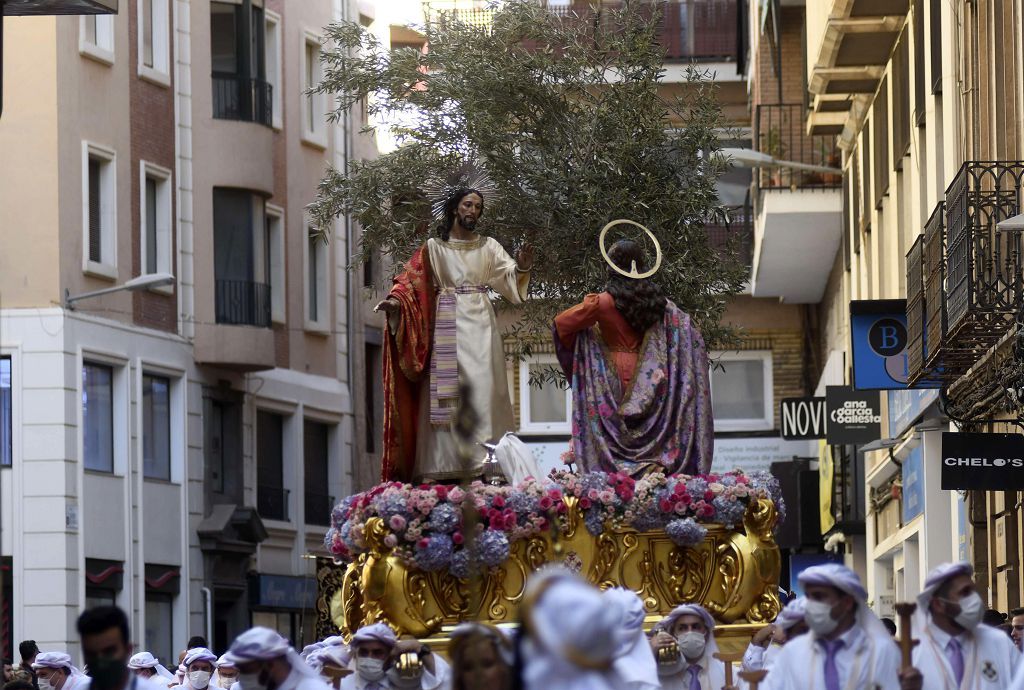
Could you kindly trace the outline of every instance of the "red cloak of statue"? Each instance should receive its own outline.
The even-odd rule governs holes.
[[[400,316],[394,333],[388,327],[383,352],[383,379],[384,405],[382,481],[411,481],[415,462],[420,395],[429,393],[429,371],[435,303],[435,297],[427,250],[424,244],[413,255],[394,279],[389,297],[398,303]]]

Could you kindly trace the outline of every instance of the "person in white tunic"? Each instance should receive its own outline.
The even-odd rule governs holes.
[[[329,690],[327,683],[320,677],[319,673],[306,664],[291,645],[277,632],[265,627],[255,627],[239,635],[232,643],[228,651],[224,656],[226,661],[235,665],[239,671],[238,685],[245,690]]]
[[[163,682],[169,683],[175,680],[175,675],[159,663],[159,659],[155,657],[148,651],[144,651],[135,654],[129,659],[128,668],[134,672],[139,677],[152,679],[159,682],[163,679]]]
[[[324,645],[310,653],[306,658],[307,664],[320,673],[324,680],[336,690],[339,690],[341,680],[352,673],[350,667],[351,657],[347,646],[343,644],[335,645]]]
[[[756,634],[744,654],[742,665],[744,671],[770,670],[783,647],[789,641],[809,631],[805,621],[805,610],[806,598],[798,597],[791,600],[782,611],[771,626],[767,626]]]
[[[620,604],[603,596],[600,591],[564,567],[549,567],[535,573],[527,584],[521,608],[522,623],[520,644],[522,667],[521,679],[524,690],[629,690],[615,663],[623,612]]]
[[[1007,687],[1014,674],[1020,655],[1009,637],[997,629],[981,624],[985,606],[973,579],[973,568],[968,562],[941,564],[927,576],[924,588],[918,597],[912,624],[912,637],[919,642],[912,651],[913,673],[904,674],[902,686],[905,690],[993,690]]]
[[[211,687],[225,690],[229,690],[238,679],[238,667],[223,655],[214,664],[216,669],[211,680]]]
[[[661,648],[677,646],[679,653],[677,661],[658,663],[658,673],[663,690],[719,690],[725,686],[726,678],[724,663],[715,658],[718,648],[714,635],[715,620],[705,608],[695,604],[686,604],[677,607],[654,627],[650,644],[655,653]]]
[[[32,669],[36,674],[39,690],[83,690],[89,686],[89,678],[73,665],[68,654],[60,652],[39,652],[32,664]]]
[[[349,668],[355,672],[341,680],[340,690],[435,690],[447,682],[450,670],[448,664],[415,639],[399,639],[390,627],[382,623],[375,623],[361,628],[354,634],[351,643],[351,662]],[[418,655],[421,666],[420,673],[410,677],[404,677],[395,664],[402,653],[414,653]]]
[[[623,612],[623,619],[617,631],[617,641],[614,664],[630,690],[657,690],[660,685],[655,657],[644,630],[645,608],[642,600],[634,591],[622,588],[610,588],[604,592],[604,597],[620,606]]]
[[[183,660],[183,664],[186,668],[185,679],[182,685],[176,686],[176,690],[207,690],[210,685],[218,658],[215,654],[205,647],[197,647],[188,650]]]
[[[866,604],[867,594],[858,576],[848,567],[837,564],[826,564],[805,569],[798,578],[806,596],[805,619],[810,632],[791,641],[783,647],[766,679],[768,690],[896,690],[900,688],[899,671],[901,663],[899,649],[879,619]]]

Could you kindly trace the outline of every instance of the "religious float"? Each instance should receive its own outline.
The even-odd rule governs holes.
[[[753,629],[772,621],[780,611],[778,592],[780,557],[773,533],[785,511],[777,481],[768,472],[747,474],[738,471],[700,476],[651,474],[636,480],[623,473],[561,471],[541,480],[528,479],[515,487],[477,482],[464,486],[420,486],[391,482],[349,497],[335,508],[325,543],[336,559],[322,559],[318,571],[318,635],[350,635],[363,624],[384,621],[399,631],[443,646],[450,629],[464,619],[514,625],[528,575],[548,563],[562,563],[601,588],[621,586],[636,591],[645,602],[649,627],[681,603],[701,603],[721,625],[717,632],[724,651],[742,651]]]

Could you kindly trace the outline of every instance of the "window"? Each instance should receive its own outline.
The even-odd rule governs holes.
[[[267,81],[270,87],[271,95],[272,126],[277,129],[283,127],[281,86],[282,82],[281,67],[281,29],[280,16],[268,10],[265,14],[265,57],[266,61],[265,72]]]
[[[283,440],[284,416],[259,409],[257,413],[257,507],[259,515],[264,519],[288,520],[288,493],[284,487]]]
[[[936,95],[942,94],[942,52],[943,46],[941,28],[941,12],[942,0],[929,0],[930,8],[929,16],[930,38],[930,66],[931,94]],[[923,63],[920,68],[923,70]]]
[[[145,598],[145,636],[144,640],[145,648],[162,661],[175,658],[173,617],[173,599],[171,595],[152,592],[147,592]]]
[[[10,357],[0,357],[0,467],[12,465],[13,449],[12,396],[11,361]]]
[[[554,354],[534,356],[530,361],[521,362],[519,371],[520,381],[520,430],[524,433],[553,433],[566,434],[570,433],[572,404],[571,391],[560,387],[557,383],[550,380],[550,371],[559,367]],[[531,377],[545,382],[541,386],[531,385]]]
[[[328,263],[328,248],[312,226],[307,226],[306,272],[307,284],[306,309],[306,327],[315,330],[324,330],[327,326],[329,310],[327,285]]]
[[[142,274],[172,273],[172,252],[170,171],[143,161],[140,165],[141,191],[141,240],[140,244],[141,258],[141,270]]]
[[[109,366],[91,363],[84,363],[82,373],[83,439],[84,469],[102,472],[112,473],[114,468],[113,397],[113,369]]]
[[[867,232],[870,231],[871,215],[872,210],[871,197],[872,192],[870,150],[871,152],[871,131],[870,122],[865,121],[860,142],[859,172],[862,177],[861,190],[861,198],[856,202],[859,209],[859,231]],[[859,253],[860,247],[859,233],[855,237],[855,253]]]
[[[774,427],[773,396],[772,355],[770,351],[742,351],[738,352],[715,353],[711,374],[712,405],[716,431],[742,431],[769,430]]]
[[[911,100],[909,79],[910,61],[909,30],[904,30],[897,42],[892,62],[893,110],[893,163],[896,170],[902,170],[902,159],[909,151],[911,143],[910,131],[911,127]]]
[[[326,111],[324,94],[309,92],[320,84],[322,77],[322,67],[320,63],[321,49],[319,38],[306,33],[302,64],[302,81],[304,97],[302,101],[303,107],[303,140],[320,146],[326,146]]]
[[[214,188],[214,212],[215,319],[217,323],[269,327],[271,315],[270,288],[268,284],[269,264],[265,202],[261,195],[243,190]]]
[[[138,52],[138,72],[140,76],[163,85],[169,85],[169,21],[168,0],[138,0],[138,21],[139,25]]]
[[[368,341],[372,335],[377,342],[366,342],[364,353],[364,383],[365,405],[365,435],[366,453],[376,453],[381,450],[378,439],[381,437],[383,420],[382,353],[381,341],[382,335],[379,330],[366,327],[366,334]]]
[[[85,604],[86,608],[93,608],[99,606],[111,606],[117,604],[117,598],[123,587],[124,566],[123,562],[100,559],[85,558],[85,577],[86,581]]]
[[[330,429],[327,424],[309,420],[304,421],[304,454],[305,520],[307,525],[329,526],[334,499],[329,493],[329,449]]]
[[[79,39],[79,52],[83,55],[107,64],[112,64],[114,60],[114,23],[115,15],[105,14],[95,14],[80,16]]]
[[[117,279],[116,256],[116,215],[115,152],[91,143],[83,142],[83,272],[112,279]]]
[[[269,278],[271,306],[271,318],[276,323],[286,323],[285,246],[284,210],[279,207],[268,205],[266,210],[267,253],[269,258],[268,274]]]
[[[143,425],[142,436],[144,477],[150,479],[171,480],[171,444],[170,431],[171,427],[170,380],[163,376],[143,375],[142,384],[142,403]]]
[[[883,78],[872,108],[872,120],[874,124],[874,148],[875,207],[880,209],[884,196],[888,194],[889,182],[889,131],[888,80]]]
[[[248,3],[238,4],[223,2],[210,2],[211,56],[213,100],[213,118],[247,121],[271,126],[272,90],[266,79],[265,28],[262,8]]]

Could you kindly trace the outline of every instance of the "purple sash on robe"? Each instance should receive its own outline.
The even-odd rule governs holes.
[[[651,468],[651,462],[660,465],[666,473],[708,473],[711,468],[714,438],[709,379],[709,363],[702,336],[686,314],[668,300],[663,323],[651,327],[645,335],[630,391],[624,391],[600,337],[590,328],[577,334],[573,354],[562,346],[556,332],[555,344],[560,364],[572,380],[573,400],[573,451],[581,471],[620,471],[635,474]]]

